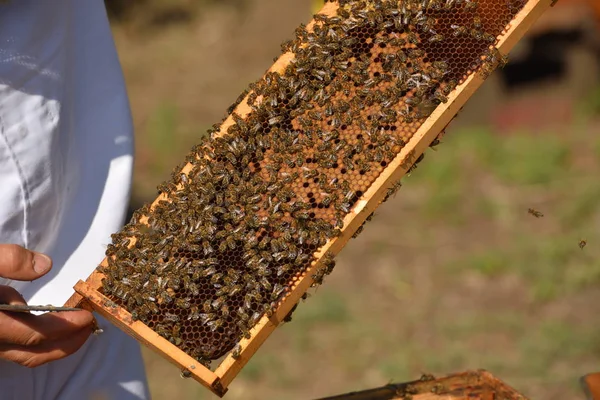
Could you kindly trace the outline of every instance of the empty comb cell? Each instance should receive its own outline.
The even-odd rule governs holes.
[[[137,211],[131,221],[114,237],[103,262],[87,281],[76,285],[77,294],[66,304],[90,307],[141,341],[149,345],[221,396],[233,378],[278,324],[291,318],[291,313],[310,286],[320,285],[335,265],[334,257],[360,229],[376,208],[400,187],[400,179],[423,159],[423,154],[489,73],[506,61],[506,53],[549,4],[551,0],[385,0],[328,2],[311,23],[296,30],[296,38],[283,44],[283,54],[264,77],[251,85],[228,110],[228,116],[194,147],[182,166],[175,169],[170,180],[160,185],[158,200]],[[228,355],[214,370],[211,364]]]

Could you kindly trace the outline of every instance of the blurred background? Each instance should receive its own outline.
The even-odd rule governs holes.
[[[428,151],[421,166],[407,178],[396,197],[380,207],[362,234],[342,251],[334,274],[295,313],[292,321],[275,332],[230,387],[227,399],[308,399],[417,379],[422,373],[445,374],[484,367],[531,398],[548,400],[584,398],[578,386],[579,376],[600,369],[600,23],[600,1],[560,0],[512,53],[510,65],[490,77],[453,122],[437,151]],[[319,0],[106,0],[130,95],[138,141],[132,210],[156,197],[156,188],[245,88],[261,76],[279,54],[279,43],[291,38],[298,24],[309,21]],[[181,379],[177,369],[145,349],[151,388],[155,399],[215,399],[196,382]],[[545,217],[533,218],[527,208],[539,210]]]

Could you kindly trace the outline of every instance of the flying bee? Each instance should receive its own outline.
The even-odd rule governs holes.
[[[582,249],[587,245],[587,241],[583,239],[581,239],[578,244],[580,249]]]
[[[540,218],[544,216],[545,215],[541,212],[533,208],[529,208],[528,211],[529,214],[537,218]]]

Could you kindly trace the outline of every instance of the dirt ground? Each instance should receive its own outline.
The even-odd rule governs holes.
[[[396,197],[381,207],[361,235],[342,251],[334,274],[295,312],[293,321],[277,330],[233,383],[226,399],[308,399],[414,379],[424,372],[443,374],[478,368],[486,368],[533,399],[556,400],[584,398],[576,381],[581,375],[600,369],[600,187],[597,176],[600,171],[600,120],[590,110],[600,103],[589,77],[594,67],[585,51],[573,51],[567,81],[518,93],[509,97],[500,92],[498,76],[492,76],[449,129],[445,140],[406,181]],[[279,53],[279,43],[291,37],[298,24],[310,20],[309,0],[247,0],[197,9],[192,17],[178,18],[145,28],[127,21],[115,23],[114,33],[126,77],[134,115],[137,143],[134,207],[155,197],[155,189],[209,126],[218,121],[248,83],[260,77]],[[157,399],[211,399],[215,397],[197,383],[179,378],[179,371],[149,351],[145,351],[152,394]],[[544,218],[535,218],[526,212],[530,206],[544,212]],[[577,244],[585,238],[587,246],[581,250]]]

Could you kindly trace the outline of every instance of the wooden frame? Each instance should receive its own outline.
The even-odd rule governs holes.
[[[168,360],[183,369],[189,371],[189,375],[219,396],[224,396],[227,388],[243,367],[309,288],[313,282],[311,277],[320,266],[323,255],[328,252],[334,255],[340,251],[366,219],[381,203],[390,187],[402,178],[417,159],[427,148],[436,137],[450,122],[485,79],[479,74],[472,74],[451,93],[446,103],[439,105],[433,113],[429,116],[402,150],[380,175],[358,201],[344,220],[344,227],[340,236],[328,242],[319,253],[317,259],[303,275],[296,280],[287,296],[279,302],[277,309],[271,317],[264,316],[250,332],[251,338],[240,340],[241,354],[236,360],[229,354],[213,372],[193,359],[139,321],[133,321],[130,314],[117,306],[99,292],[103,275],[98,271],[93,272],[87,280],[78,282],[75,288],[76,293],[67,301],[66,306],[80,307],[95,311],[139,341],[152,348]],[[552,0],[529,0],[509,25],[501,36],[497,46],[502,54],[507,54],[545,10],[551,6]],[[294,57],[293,53],[284,53],[268,71],[281,73]],[[251,110],[245,98],[234,111],[244,119]],[[337,3],[326,3],[320,13],[331,16],[337,9]],[[230,115],[223,123],[220,131],[225,132],[234,122]],[[182,173],[188,173],[192,167],[189,163],[183,168]],[[153,206],[165,198],[162,194],[154,201]],[[314,20],[306,27],[311,30]]]
[[[497,399],[514,400],[527,400],[527,398],[485,370],[477,370],[458,373],[435,379],[427,380],[420,380],[397,384],[389,384],[379,388],[345,394],[319,399],[320,400],[401,400],[409,398],[402,393],[413,392],[409,395],[411,400],[493,400]]]

